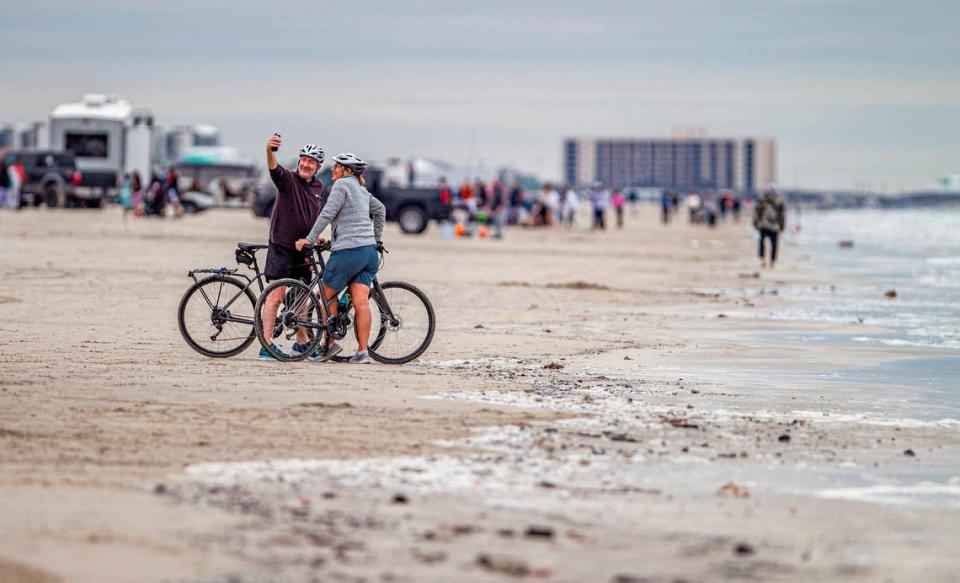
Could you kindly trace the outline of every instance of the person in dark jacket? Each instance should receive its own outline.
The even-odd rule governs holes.
[[[284,168],[277,160],[276,151],[282,146],[281,135],[274,133],[266,143],[266,160],[271,179],[278,191],[271,217],[267,254],[264,272],[268,282],[291,277],[309,283],[311,275],[310,268],[304,263],[310,259],[310,251],[297,248],[296,242],[307,235],[326,202],[327,194],[323,185],[316,175],[324,161],[324,151],[316,144],[306,144],[300,150],[296,172]],[[272,338],[275,326],[275,316],[283,299],[286,288],[278,288],[267,297],[262,310],[264,338]],[[294,351],[302,352],[308,343],[306,329],[297,328],[297,342],[293,347]],[[262,347],[259,356],[260,360],[273,360],[272,355]]]
[[[753,215],[753,225],[759,234],[759,255],[761,262],[761,268],[774,267],[777,259],[779,234],[785,229],[785,202],[773,186],[766,189],[755,205]],[[770,242],[770,259],[768,265],[765,252],[765,242],[768,238]]]

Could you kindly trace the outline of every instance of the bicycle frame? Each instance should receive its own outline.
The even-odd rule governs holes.
[[[264,283],[266,275],[259,270],[258,262],[254,253],[253,269],[255,274],[253,278],[244,273],[240,273],[239,269],[228,269],[224,267],[209,269],[198,269],[189,271],[188,276],[192,278],[196,284],[200,284],[196,274],[211,274],[219,276],[231,276],[245,279],[247,283],[241,290],[222,307],[216,307],[202,286],[198,288],[200,292],[210,309],[214,311],[226,312],[233,303],[239,298],[256,282],[261,294],[265,288]],[[223,321],[254,325],[254,319],[230,315]]]
[[[308,286],[312,289],[316,289],[324,311],[325,328],[328,335],[332,336],[335,323],[334,316],[330,315],[330,304],[336,302],[339,293],[328,299],[326,298],[321,281],[324,273],[326,264],[322,255],[323,247],[313,246],[313,252],[316,259],[305,263],[311,266],[315,274]],[[388,318],[391,326],[397,326],[399,322],[391,309],[377,277],[375,275],[372,286],[371,297],[379,298],[379,304]]]

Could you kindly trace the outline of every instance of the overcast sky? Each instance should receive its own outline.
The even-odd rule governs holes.
[[[454,2],[270,2],[167,0],[163,2],[0,0],[0,122],[44,119],[54,106],[91,92],[118,93],[152,109],[159,124],[210,123],[221,126],[224,142],[257,157],[272,130],[283,133],[287,152],[304,141],[318,142],[331,152],[349,150],[369,158],[420,155],[464,163],[507,164],[551,178],[561,177],[561,141],[566,135],[669,136],[675,127],[704,127],[712,136],[770,136],[779,140],[780,184],[822,187],[867,187],[891,190],[924,186],[960,169],[960,1],[910,2],[829,0],[693,2],[682,1],[568,2],[489,1],[466,7]]]

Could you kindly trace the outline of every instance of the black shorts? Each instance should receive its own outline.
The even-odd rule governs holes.
[[[310,259],[310,253],[306,251],[302,252],[294,249],[270,243],[268,248],[264,271],[268,282],[285,278],[293,278],[309,283],[313,277],[309,266],[303,264]]]

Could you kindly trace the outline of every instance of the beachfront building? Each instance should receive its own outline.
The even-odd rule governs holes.
[[[743,138],[711,138],[700,132],[678,134],[671,138],[569,138],[564,141],[563,149],[564,177],[568,184],[585,185],[598,181],[613,188],[636,187],[657,187],[684,191],[726,189],[747,193],[753,193],[776,181],[776,141],[770,138],[749,137]]]

